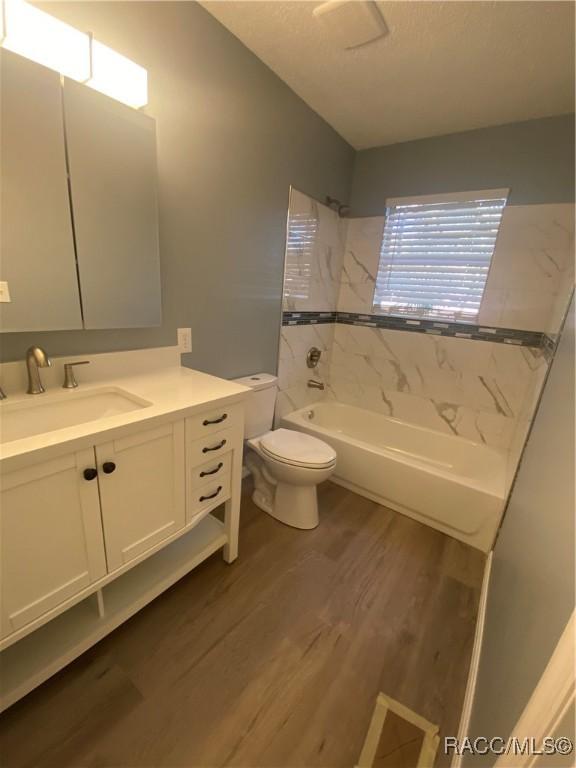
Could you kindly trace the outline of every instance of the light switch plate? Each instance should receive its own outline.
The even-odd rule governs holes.
[[[177,331],[178,347],[182,353],[190,353],[192,350],[192,345],[191,328],[178,328]]]
[[[0,303],[10,303],[11,301],[9,290],[9,286],[7,281],[0,281]]]

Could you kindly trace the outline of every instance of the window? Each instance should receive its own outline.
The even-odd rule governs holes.
[[[290,213],[288,225],[284,283],[284,297],[290,299],[305,299],[309,297],[313,258],[313,252],[317,229],[317,220],[312,213]]]
[[[381,313],[410,315],[418,317],[473,321],[477,319],[484,291],[508,190],[496,190],[487,192],[470,193],[388,201],[374,300],[374,310]]]

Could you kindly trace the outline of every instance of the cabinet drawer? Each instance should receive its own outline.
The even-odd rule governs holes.
[[[189,506],[187,518],[187,522],[190,523],[205,510],[229,499],[231,494],[231,475],[227,473],[224,477],[205,483],[201,486],[190,490],[189,495]]]
[[[187,440],[193,440],[226,429],[231,429],[242,425],[243,415],[242,406],[236,404],[231,406],[222,406],[209,411],[205,411],[197,415],[186,418],[186,430]]]
[[[219,457],[230,452],[234,448],[240,449],[241,444],[236,430],[224,430],[208,435],[200,439],[188,442],[186,456],[188,467],[194,467],[198,465],[204,464],[212,460],[216,466],[219,460]]]
[[[206,483],[219,480],[223,477],[231,472],[232,454],[230,451],[224,455],[218,456],[202,465],[191,467],[188,472],[189,488],[194,489]]]

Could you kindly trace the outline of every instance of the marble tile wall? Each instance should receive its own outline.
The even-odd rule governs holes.
[[[283,326],[281,332],[278,372],[278,382],[279,388],[276,405],[276,421],[287,413],[322,400],[328,393],[328,389],[323,391],[308,388],[306,382],[312,378],[323,382],[327,388],[335,328],[335,324],[313,324],[307,325]],[[322,356],[316,369],[310,370],[306,364],[306,356],[308,349],[313,346],[321,350]]]
[[[509,206],[504,211],[480,312],[479,322],[483,324],[538,331],[555,334],[559,332],[565,311],[568,305],[574,282],[574,206],[569,204]]]
[[[504,212],[478,321],[483,325],[558,334],[574,284],[574,206],[567,204],[509,206]],[[371,313],[384,221],[384,216],[352,219],[348,223],[338,307],[338,311]]]
[[[338,299],[346,233],[346,220],[340,218],[336,212],[292,188],[290,197],[289,220],[296,220],[313,222],[308,228],[309,238],[299,247],[287,249],[287,270],[298,273],[306,289],[293,292],[287,291],[285,282],[283,297],[283,311],[335,311]],[[307,381],[312,378],[327,383],[334,331],[334,324],[319,324],[282,326],[280,339],[278,373],[279,389],[276,407],[276,422],[284,414],[320,400],[325,395],[320,390],[307,388]],[[317,368],[313,371],[306,366],[306,353],[313,345],[321,350],[322,356]]]
[[[547,358],[540,349],[383,329],[337,324],[329,374],[328,397],[381,412],[425,426],[465,437],[519,455],[547,368]],[[488,325],[555,333],[573,286],[574,208],[568,204],[508,207],[504,215],[486,291],[486,300],[479,322]],[[351,219],[348,224],[337,311],[372,314],[372,302],[385,217]]]
[[[292,188],[290,196],[289,217],[288,228],[291,232],[291,223],[297,225],[293,231],[298,232],[298,223],[306,229],[307,234],[299,244],[296,237],[287,249],[285,270],[299,275],[298,290],[291,290],[285,279],[283,295],[283,310],[309,310],[313,311],[336,310],[344,250],[346,226],[346,221],[340,218],[335,211]]]
[[[457,435],[509,452],[509,477],[511,481],[547,369],[547,357],[540,348],[339,323],[331,325],[283,325],[280,349],[278,415],[326,398],[373,410],[449,434]],[[506,210],[489,279],[491,302],[486,305],[481,323],[555,334],[573,284],[573,216],[571,206],[549,206],[520,206]],[[331,311],[371,314],[384,220],[383,216],[348,220],[345,231],[334,213],[298,193],[294,200],[295,210],[316,210],[319,218],[323,215],[323,242],[332,244],[331,265],[340,264],[340,280],[335,293],[334,271],[320,268],[326,246],[317,245],[318,275],[324,275],[324,289],[316,292],[317,298],[298,303],[284,301],[284,310]],[[305,353],[312,343],[324,351],[317,376],[326,383],[325,393],[307,389],[306,382],[312,372],[305,366]]]
[[[384,217],[353,218],[348,221],[337,307],[338,311],[347,312],[372,313],[372,306],[379,261],[380,249],[384,226]]]
[[[507,488],[511,487],[516,471],[531,425],[548,369],[549,360],[546,365],[540,368],[537,375],[533,376],[520,410],[516,418],[508,450],[506,473]]]
[[[457,338],[425,335],[376,328],[336,324],[329,373],[328,398],[362,407],[446,433],[457,435],[504,450],[509,448],[515,434],[516,424],[546,370],[546,360],[541,350],[489,342],[480,342]]]

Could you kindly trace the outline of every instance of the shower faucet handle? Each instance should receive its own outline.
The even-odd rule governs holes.
[[[321,350],[316,347],[312,347],[307,351],[306,362],[308,368],[313,369],[317,366],[320,360],[322,354]]]

